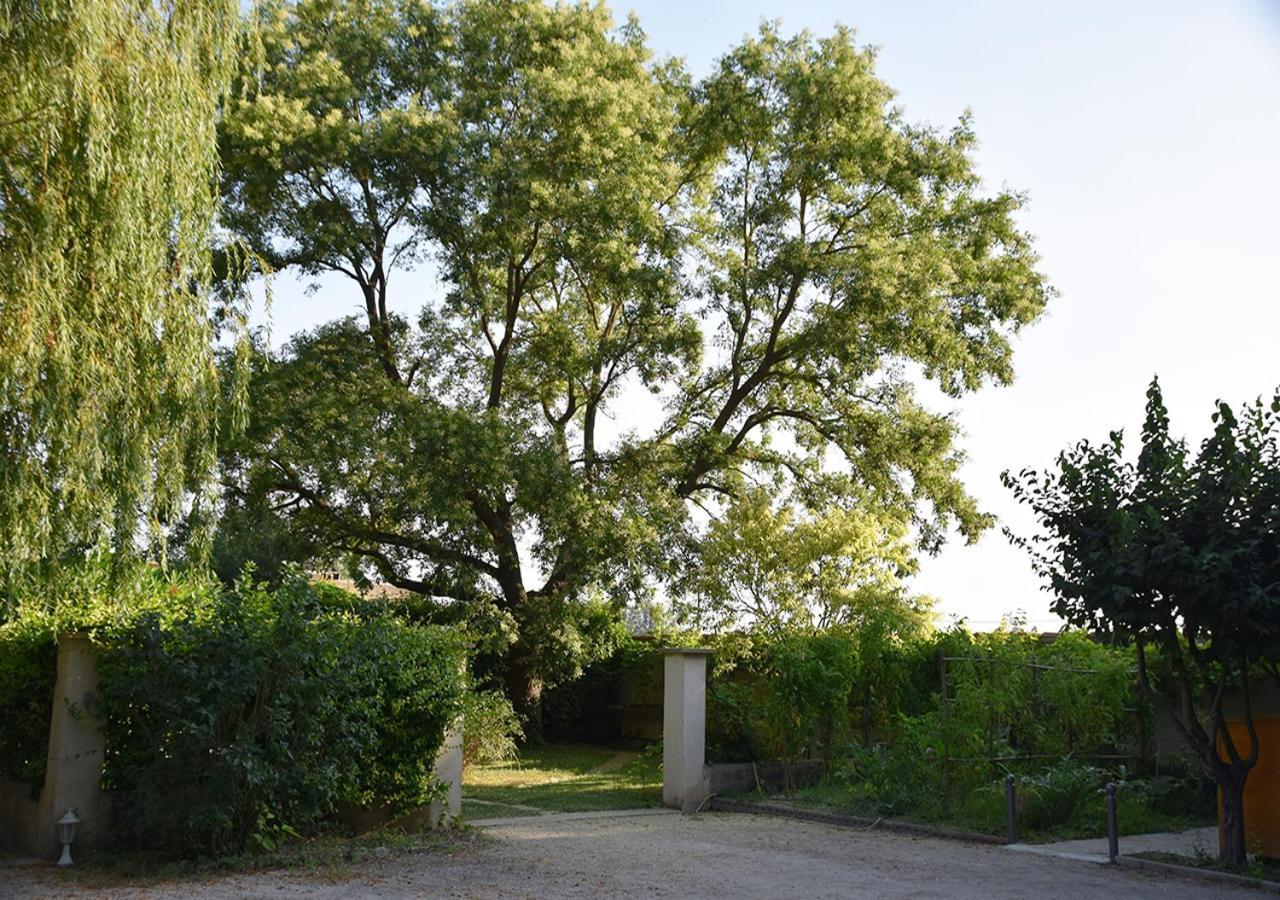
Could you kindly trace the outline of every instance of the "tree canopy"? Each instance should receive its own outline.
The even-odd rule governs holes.
[[[1149,651],[1159,652],[1172,670],[1171,711],[1180,732],[1222,790],[1224,818],[1220,852],[1225,861],[1244,862],[1246,849],[1242,796],[1245,780],[1259,754],[1251,706],[1251,677],[1260,665],[1275,673],[1280,654],[1280,450],[1280,394],[1269,405],[1257,401],[1238,414],[1224,402],[1216,405],[1213,431],[1193,458],[1185,442],[1169,435],[1169,418],[1157,380],[1149,387],[1140,451],[1136,464],[1125,459],[1123,437],[1117,431],[1102,445],[1083,442],[1059,455],[1055,471],[1003,476],[1017,498],[1034,509],[1043,532],[1014,540],[1031,551],[1034,565],[1055,595],[1053,611],[1074,624],[1136,644],[1140,683],[1153,698],[1161,691],[1147,664]],[[1229,731],[1226,704],[1231,687],[1240,690],[1244,738]]]
[[[927,626],[931,604],[923,598],[909,598],[902,579],[917,569],[903,516],[896,523],[860,509],[829,508],[809,515],[791,505],[775,508],[776,498],[771,491],[750,487],[700,534],[697,564],[688,566],[678,586],[678,615],[705,631],[721,632],[744,625],[771,630],[845,627],[860,630],[887,617],[895,622],[888,631],[914,632]]]
[[[514,641],[510,663],[515,698],[535,702],[545,673],[540,661],[584,640],[574,627],[574,603],[600,594],[620,603],[655,589],[678,590],[680,569],[697,563],[704,526],[756,488],[774,505],[888,522],[894,536],[910,527],[929,550],[954,526],[971,539],[990,523],[957,479],[956,422],[916,401],[911,385],[925,378],[953,396],[1012,378],[1011,335],[1038,316],[1050,294],[1027,236],[1015,224],[1019,195],[985,191],[972,165],[973,134],[966,119],[947,132],[907,122],[850,30],[785,38],[771,26],[729,51],[707,78],[694,82],[676,62],[653,60],[634,20],[618,27],[605,7],[477,0],[440,7],[392,0],[359,4],[307,1],[260,8],[265,63],[230,104],[223,128],[225,224],[280,268],[346,276],[362,314],[295,336],[282,353],[261,352],[251,392],[254,415],[244,442],[225,457],[228,506],[261,505],[330,556],[369,576],[502,617]],[[388,284],[410,263],[432,262],[443,287],[411,322],[388,312]],[[646,391],[662,411],[646,418],[635,411]]]
[[[161,4],[139,0],[55,0],[4,5],[0,12],[0,334],[0,559],[9,567],[57,555],[72,547],[130,546],[143,520],[155,526],[176,514],[185,489],[210,477],[218,392],[208,312],[213,213],[217,205],[216,105],[235,69],[234,41],[240,26],[236,0],[178,0]]]

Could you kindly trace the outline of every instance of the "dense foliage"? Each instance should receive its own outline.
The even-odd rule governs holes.
[[[956,758],[989,760],[1008,756],[1014,762],[1105,753],[1125,755],[1140,736],[1137,729],[1147,721],[1136,717],[1139,706],[1132,653],[1097,643],[1082,632],[1066,631],[1047,644],[1027,634],[949,635],[939,642],[939,654],[946,656],[947,704],[943,724],[949,732],[950,754]]]
[[[44,779],[56,670],[56,647],[50,636],[48,627],[42,622],[27,619],[0,623],[0,720],[6,724],[0,731],[0,776],[27,782],[36,793]]]
[[[552,687],[544,696],[543,717],[544,734],[547,740],[585,742],[606,745],[616,742],[623,729],[622,705],[661,692],[662,664],[656,654],[654,642],[622,636],[613,649],[585,667],[581,677]]]
[[[925,627],[931,616],[927,599],[908,595],[902,580],[917,569],[908,534],[906,514],[894,518],[874,509],[833,507],[808,515],[787,506],[778,507],[772,491],[749,487],[717,518],[711,521],[700,539],[697,561],[680,578],[674,611],[683,623],[706,631],[721,632],[747,626],[772,630],[840,627],[851,631],[912,630]]]
[[[855,634],[841,631],[738,634],[716,638],[709,685],[708,752],[711,762],[822,759],[827,774],[817,786],[800,788],[788,783],[790,796],[868,816],[893,816],[946,822],[973,830],[1004,833],[1004,774],[1016,775],[1022,833],[1079,836],[1098,833],[1105,823],[1104,782],[1122,782],[1121,823],[1126,832],[1200,825],[1213,816],[1213,795],[1182,759],[1154,754],[1152,710],[1136,688],[1133,650],[1107,646],[1071,630],[1047,640],[1018,630],[976,634],[960,629],[912,637],[877,649],[874,660],[861,659]]]
[[[709,741],[729,757],[761,759],[760,750],[779,758],[829,758],[853,744],[866,748],[909,741],[922,756],[934,758],[939,779],[945,770],[986,772],[1001,764],[1039,764],[1040,760],[1101,754],[1139,758],[1147,721],[1140,713],[1131,653],[1101,645],[1079,632],[1065,632],[1050,641],[1017,630],[978,634],[955,628],[943,633],[914,634],[883,645],[867,646],[856,631],[797,632],[732,636],[717,640],[710,683]],[[946,691],[944,703],[942,665],[945,657]]]
[[[240,4],[234,0],[54,0],[0,5],[0,264],[0,570],[88,544],[130,549],[141,519],[156,536],[162,523],[175,517],[185,490],[211,476],[219,389],[212,361],[209,285],[218,165],[215,112],[236,65],[235,46]]]
[[[714,588],[680,576],[719,565],[702,557],[704,523],[750,501],[747,484],[760,485],[766,507],[839,532],[831,545],[867,554],[850,574],[866,592],[884,594],[904,566],[909,530],[930,550],[952,524],[971,539],[989,523],[957,479],[956,422],[916,401],[910,374],[918,372],[952,396],[1012,378],[1012,335],[1039,316],[1050,293],[1015,217],[1022,198],[982,187],[971,159],[975,137],[966,119],[947,131],[905,122],[851,31],[784,38],[770,26],[727,52],[708,77],[695,83],[676,61],[654,62],[634,20],[618,28],[606,7],[484,0],[452,4],[308,0],[259,6],[263,64],[246,72],[222,126],[224,223],[276,267],[348,286],[361,315],[294,336],[281,354],[261,350],[251,389],[253,417],[244,441],[224,454],[225,502],[246,528],[258,514],[294,533],[299,551],[450,603],[495,609],[508,647],[508,692],[523,714],[533,713],[557,662],[584,646],[575,605],[595,595],[615,603]],[[434,259],[441,289],[412,320],[389,313],[388,284],[423,258]],[[610,423],[649,392],[656,397],[652,416]]]
[[[95,714],[103,718],[106,741],[104,786],[119,792],[120,839],[129,844],[190,853],[222,853],[273,840],[284,830],[306,832],[342,806],[390,806],[403,811],[434,796],[431,770],[446,729],[462,710],[464,685],[461,637],[449,630],[407,624],[378,605],[333,589],[318,589],[295,577],[272,593],[246,580],[227,590],[212,583],[140,574],[133,604],[34,612],[4,627],[4,657],[43,623],[44,654],[52,643],[53,628],[80,627],[97,646],[100,683]],[[26,729],[2,739],[3,759],[28,757],[47,746],[48,709],[45,705],[43,741],[37,746]],[[21,774],[34,775],[29,759]]]
[[[492,764],[510,761],[517,757],[519,741],[523,738],[523,730],[510,702],[502,692],[495,690],[475,690],[467,693],[463,709],[463,768],[469,768],[477,764]]]
[[[1056,469],[1042,474],[1028,470],[1004,480],[1036,514],[1043,532],[1018,542],[1030,550],[1036,567],[1055,596],[1054,611],[1072,623],[1112,633],[1135,647],[1140,684],[1155,697],[1148,658],[1156,650],[1168,661],[1176,700],[1168,705],[1177,727],[1222,794],[1224,826],[1220,838],[1220,859],[1233,864],[1244,863],[1247,850],[1242,806],[1245,781],[1259,754],[1250,695],[1257,668],[1266,668],[1275,676],[1280,655],[1280,498],[1280,398],[1247,406],[1239,415],[1226,403],[1218,403],[1211,433],[1193,458],[1184,440],[1173,438],[1158,382],[1149,387],[1140,453],[1135,464],[1125,458],[1122,435],[1116,432],[1101,446],[1083,442],[1058,455]],[[1230,687],[1240,692],[1244,739],[1231,735],[1225,705]]]

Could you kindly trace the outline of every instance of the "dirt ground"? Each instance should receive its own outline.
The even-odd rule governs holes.
[[[332,873],[276,872],[95,891],[63,881],[55,869],[0,868],[0,897],[19,897],[276,898],[421,897],[506,898],[581,897],[944,898],[998,900],[1005,898],[1143,898],[1208,900],[1257,894],[1195,881],[944,840],[848,830],[813,823],[737,814],[682,815],[652,811],[650,815],[586,814],[519,819],[483,828],[488,839],[471,842],[459,851],[401,855],[344,870],[336,879]]]

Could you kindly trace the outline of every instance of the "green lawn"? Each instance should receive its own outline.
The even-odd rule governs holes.
[[[463,816],[468,819],[489,818],[539,814],[543,812],[572,812],[656,807],[661,804],[661,760],[655,749],[631,758],[612,749],[580,744],[548,744],[524,751],[516,762],[471,767],[464,775],[463,796]]]

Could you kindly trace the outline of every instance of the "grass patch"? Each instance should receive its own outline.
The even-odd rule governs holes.
[[[548,744],[523,752],[517,761],[470,768],[464,776],[464,810],[467,818],[497,818],[488,804],[501,804],[509,809],[524,806],[547,812],[600,811],[656,807],[661,805],[661,752],[650,749],[619,768],[601,772],[596,770],[617,756],[616,750],[581,744]],[[467,804],[467,799],[486,801],[486,804]]]

